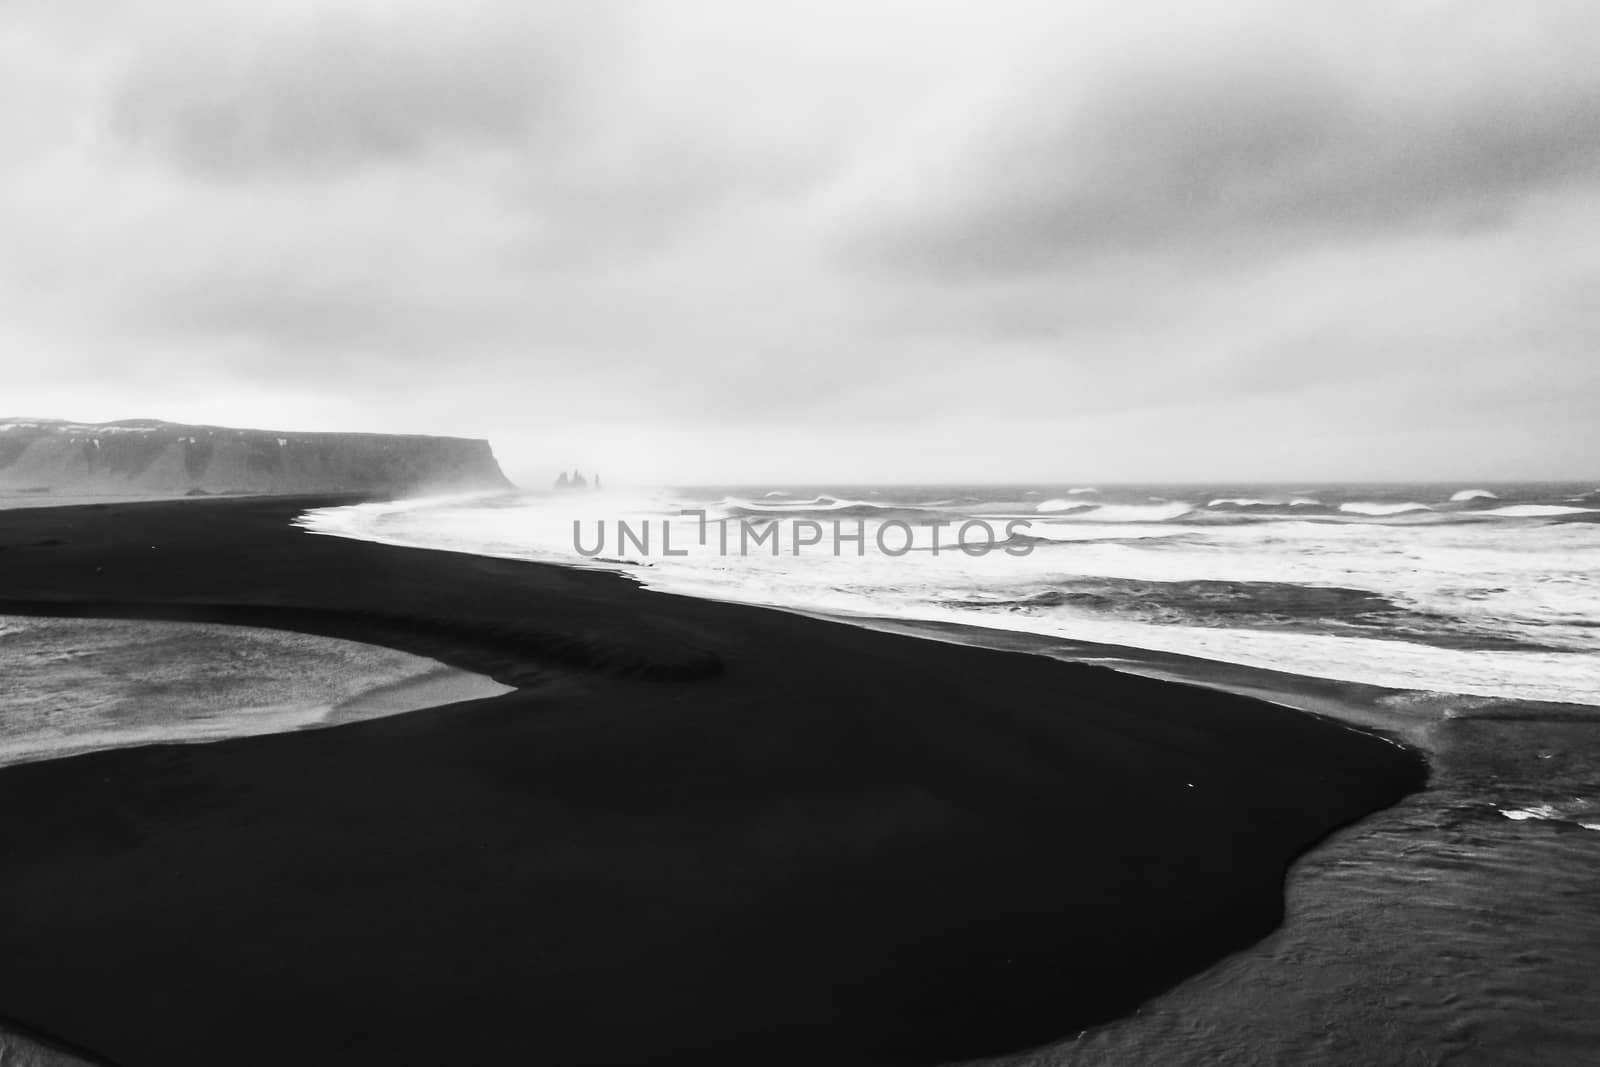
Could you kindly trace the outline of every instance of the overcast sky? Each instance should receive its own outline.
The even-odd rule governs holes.
[[[1595,477],[1600,467],[1600,9],[1593,0],[1102,3],[913,0],[476,2],[0,0],[0,415],[162,419],[295,429],[355,429],[488,436],[510,474],[535,483],[571,464],[625,481],[1266,479]]]

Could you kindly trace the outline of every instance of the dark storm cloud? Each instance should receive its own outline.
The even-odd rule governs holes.
[[[1459,41],[1419,34],[1403,43],[1416,70],[1403,69],[1404,54],[1384,82],[1318,43],[1281,35],[1241,50],[1168,57],[1112,70],[1088,91],[1036,75],[989,118],[993,125],[929,153],[927,185],[848,236],[847,247],[893,268],[967,275],[1057,268],[1090,258],[1161,250],[1227,259],[1280,253],[1303,242],[1427,228],[1447,232],[1502,225],[1524,200],[1544,192],[1600,183],[1600,66],[1574,59],[1561,33],[1600,34],[1600,18],[1570,9],[1539,27],[1550,51],[1530,50],[1529,64],[1476,71],[1439,63]]]

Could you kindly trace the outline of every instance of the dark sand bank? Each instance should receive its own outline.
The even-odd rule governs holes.
[[[1285,866],[1314,841],[1422,784],[1422,761],[1384,739],[1256,701],[1031,655],[938,643],[779,612],[648,593],[615,576],[307,535],[287,523],[313,500],[211,500],[0,512],[0,611],[244,622],[385,644],[518,685],[517,693],[314,732],[115,751],[0,770],[0,1014],[124,1066],[487,1063],[913,1064],[946,1061],[1038,1043],[1111,1016],[1271,930],[1280,917]]]

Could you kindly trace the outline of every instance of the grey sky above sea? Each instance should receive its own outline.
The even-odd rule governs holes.
[[[1204,3],[931,2],[927,0],[466,2],[0,0],[0,416],[139,417],[277,428],[428,432],[490,437],[510,475],[534,482],[573,465],[634,481],[1583,478],[1600,471],[1600,6],[1589,0],[1352,0]]]

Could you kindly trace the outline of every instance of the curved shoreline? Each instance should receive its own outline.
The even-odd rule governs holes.
[[[120,1065],[519,1062],[618,1064],[650,1056],[710,1063],[930,1064],[1032,1045],[1115,1014],[1271,930],[1280,919],[1285,867],[1326,834],[1417,789],[1426,772],[1418,756],[1365,733],[1242,698],[1027,655],[945,645],[772,611],[649,593],[611,575],[307,536],[287,521],[315,500],[228,500],[0,513],[0,590],[69,614],[114,602],[133,614],[273,617],[286,628],[368,640],[486,673],[519,689],[495,698],[311,732],[96,754],[0,771],[0,841],[20,862],[0,883],[0,1010],[99,1051]],[[163,1004],[182,1004],[185,1023],[150,1033]]]
[[[233,737],[307,729],[504,693],[508,688],[483,676],[382,646],[281,630],[203,622],[132,620],[90,616],[0,614],[0,662],[6,665],[5,717],[0,717],[0,766],[68,757],[93,751],[165,743],[208,743]]]

